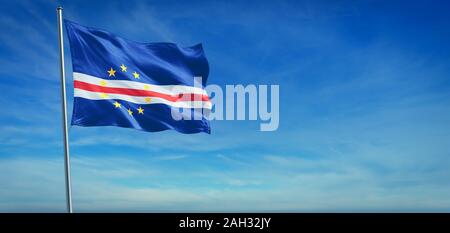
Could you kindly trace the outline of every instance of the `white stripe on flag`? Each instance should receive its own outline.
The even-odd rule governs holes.
[[[75,81],[79,81],[96,85],[101,85],[107,87],[122,88],[126,88],[142,90],[147,90],[161,93],[171,95],[176,95],[186,93],[208,95],[204,89],[197,87],[182,85],[157,85],[142,83],[142,82],[123,80],[118,80],[104,79],[89,75],[77,72],[73,72],[73,77]]]
[[[74,92],[74,96],[92,100],[122,100],[133,103],[138,104],[164,104],[179,108],[200,108],[211,109],[212,105],[210,101],[181,101],[175,102],[169,101],[165,99],[156,97],[128,96],[130,95],[116,94],[104,93],[94,92],[83,90],[75,87]]]

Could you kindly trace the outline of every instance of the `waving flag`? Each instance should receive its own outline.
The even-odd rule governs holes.
[[[205,118],[205,114],[211,109],[212,105],[204,88],[208,77],[209,67],[201,44],[184,48],[172,43],[139,43],[122,38],[105,31],[82,26],[65,19],[66,27],[70,44],[73,68],[74,88],[74,105],[71,125],[88,126],[115,126],[131,128],[152,132],[173,129],[183,133],[194,133],[203,132],[210,133],[209,121]],[[194,77],[202,77],[200,81]]]

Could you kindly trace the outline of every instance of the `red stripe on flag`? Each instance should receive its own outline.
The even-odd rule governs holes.
[[[170,95],[152,91],[135,89],[125,88],[109,87],[101,86],[80,81],[74,80],[74,88],[80,89],[93,92],[105,93],[114,94],[120,94],[132,96],[155,97],[162,98],[172,102],[185,101],[210,101],[208,96],[200,94],[186,93],[175,95]]]

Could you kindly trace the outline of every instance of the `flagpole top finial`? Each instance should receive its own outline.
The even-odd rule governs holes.
[[[59,6],[57,8],[57,12],[59,10],[63,10],[63,7]]]

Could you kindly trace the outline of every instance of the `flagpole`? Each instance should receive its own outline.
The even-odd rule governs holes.
[[[66,95],[65,82],[64,54],[63,36],[62,7],[57,7],[58,27],[59,50],[60,60],[60,69],[61,87],[62,105],[63,127],[64,149],[65,155],[64,159],[65,165],[65,173],[66,195],[67,209],[68,213],[73,213],[72,204],[71,186],[70,167],[69,142],[68,136],[67,117]]]

